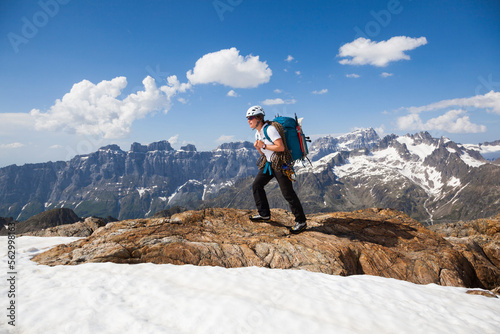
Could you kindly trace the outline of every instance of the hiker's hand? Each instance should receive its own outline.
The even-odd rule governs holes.
[[[264,144],[264,142],[260,140],[256,140],[255,145],[254,143],[254,147],[258,150],[261,150],[263,148]]]

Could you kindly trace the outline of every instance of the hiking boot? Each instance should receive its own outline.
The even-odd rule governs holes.
[[[269,221],[271,217],[269,216],[262,216],[259,214],[251,216],[250,215],[249,219],[254,222],[262,222]]]
[[[306,229],[307,225],[307,222],[303,221],[305,222],[296,222],[296,224],[290,229],[291,233],[292,233],[296,234],[301,232]]]

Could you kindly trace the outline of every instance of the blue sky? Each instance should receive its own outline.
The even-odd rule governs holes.
[[[297,114],[305,119],[303,124],[306,134],[316,137],[329,134],[339,135],[361,127],[374,127],[380,135],[415,133],[428,130],[434,137],[444,136],[460,143],[478,143],[500,139],[500,3],[496,1],[418,1],[414,0],[364,1],[347,0],[327,1],[218,0],[212,1],[180,1],[4,0],[0,4],[0,166],[71,159],[75,154],[86,154],[112,142],[127,151],[132,142],[148,143],[168,139],[176,149],[189,143],[201,150],[212,150],[223,142],[254,139],[244,117],[247,107],[262,104],[268,116]]]

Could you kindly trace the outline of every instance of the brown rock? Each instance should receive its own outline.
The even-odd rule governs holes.
[[[76,264],[90,262],[141,263],[145,262],[218,266],[229,268],[251,266],[287,269],[300,269],[337,275],[366,274],[394,278],[421,284],[437,284],[492,289],[500,285],[500,269],[485,254],[481,255],[479,243],[472,240],[447,240],[401,212],[388,209],[369,209],[352,212],[340,212],[308,216],[308,229],[299,235],[290,235],[287,227],[293,225],[293,217],[288,212],[278,209],[272,211],[273,220],[268,223],[253,223],[249,221],[250,211],[231,209],[207,209],[176,214],[169,218],[138,219],[110,223],[98,229],[89,237],[67,245],[58,246],[37,256],[33,260],[45,265]],[[494,248],[487,254],[497,254]]]
[[[492,298],[498,298],[495,294],[489,291],[479,290],[469,290],[465,293],[472,295],[478,295],[487,297]]]
[[[487,219],[480,219],[468,222],[462,222],[447,224],[432,225],[430,229],[445,237],[446,240],[452,244],[454,249],[459,251],[467,260],[473,268],[473,272],[468,274],[474,281],[475,277],[480,283],[474,283],[478,286],[482,285],[487,288],[491,289],[499,286],[500,250],[500,214]]]
[[[89,236],[100,227],[104,226],[106,223],[102,220],[98,218],[89,217],[82,222],[78,222],[71,224],[61,225],[37,231],[25,233],[24,235],[28,236],[51,237],[55,236],[72,237],[87,237]]]

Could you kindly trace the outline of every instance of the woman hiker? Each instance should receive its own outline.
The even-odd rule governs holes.
[[[258,214],[250,217],[251,221],[268,221],[272,218],[269,205],[264,187],[275,177],[278,183],[283,196],[290,206],[292,212],[295,217],[296,224],[291,228],[291,233],[298,233],[302,231],[307,227],[306,218],[300,201],[293,188],[292,182],[287,175],[284,174],[281,168],[271,167],[271,163],[276,157],[275,152],[283,152],[285,148],[283,141],[277,129],[270,122],[264,120],[265,113],[262,107],[258,106],[253,106],[248,109],[246,115],[249,126],[254,130],[256,130],[254,147],[264,156],[267,162],[265,166],[260,168],[253,183],[253,194],[256,206],[258,210]],[[272,140],[270,142],[266,137],[263,131],[266,124],[267,137]]]

